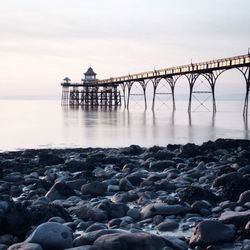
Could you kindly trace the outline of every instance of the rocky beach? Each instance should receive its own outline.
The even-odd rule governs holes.
[[[58,249],[91,250],[147,250],[224,249],[235,249],[250,250],[250,140],[219,139],[214,142],[206,142],[201,145],[190,144],[180,145],[154,146],[148,149],[135,145],[124,148],[87,148],[65,149],[42,149],[0,153],[0,250],[42,250]]]

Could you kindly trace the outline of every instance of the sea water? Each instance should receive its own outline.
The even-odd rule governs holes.
[[[122,106],[116,109],[112,108],[94,108],[61,106],[60,101],[56,100],[52,101],[38,100],[0,100],[0,151],[13,150],[31,148],[49,148],[92,147],[121,147],[136,144],[146,147],[157,145],[164,146],[168,144],[181,144],[189,142],[199,144],[209,140],[215,140],[218,138],[232,138],[249,139],[249,132],[247,119],[244,119],[242,114],[243,108],[243,101],[217,101],[217,113],[211,112],[211,108],[199,107],[198,103],[193,103],[193,107],[196,111],[189,113],[187,111],[187,101],[176,101],[176,111],[172,113],[172,108],[171,103],[158,103],[153,113],[149,104],[146,112],[142,102],[137,102],[131,103],[129,111]]]

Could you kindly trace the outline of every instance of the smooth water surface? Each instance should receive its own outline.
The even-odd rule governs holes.
[[[232,102],[223,101],[217,103],[218,111],[215,115],[207,110],[194,112],[188,115],[186,102],[177,101],[177,111],[173,113],[169,106],[158,108],[153,113],[149,107],[146,112],[142,107],[142,103],[131,105],[129,112],[122,107],[115,110],[103,109],[96,110],[79,107],[80,108],[61,107],[60,101],[34,101],[12,100],[0,100],[0,107],[1,124],[0,135],[0,150],[12,150],[28,148],[41,148],[52,147],[56,148],[75,147],[119,147],[137,144],[144,146],[175,144],[191,142],[199,144],[208,140],[214,140],[218,138],[236,138],[249,139],[249,133],[247,120],[244,120],[242,114],[243,103],[238,101]]]

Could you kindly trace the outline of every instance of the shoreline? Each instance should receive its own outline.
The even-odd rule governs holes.
[[[213,142],[209,141],[199,145],[192,144],[159,146],[146,148],[135,145],[118,148],[96,148],[30,149],[0,152],[0,249],[46,249],[104,250],[121,249],[141,249],[145,250],[172,249],[182,250],[190,248],[203,249],[250,249],[250,179],[250,140],[218,139]]]

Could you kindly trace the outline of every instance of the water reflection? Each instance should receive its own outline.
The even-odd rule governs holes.
[[[244,116],[243,118],[244,126],[245,135],[245,139],[249,139],[249,135],[248,131],[249,133],[248,120],[248,116]]]
[[[65,106],[61,107],[60,101],[22,101],[1,101],[0,110],[1,120],[0,141],[0,150],[14,150],[20,148],[63,147],[106,147],[127,146],[131,144],[138,144],[143,146],[162,145],[166,145],[170,143],[180,144],[190,142],[201,144],[205,141],[220,138],[232,138],[249,139],[249,132],[248,119],[243,119],[241,102],[222,102],[218,103],[219,111],[214,115],[208,112],[193,112],[189,115],[186,111],[186,102],[178,103],[178,110],[173,113],[166,109],[164,110],[153,112],[149,109],[145,112],[137,107],[131,107],[129,112],[122,107],[116,109],[107,107],[95,107]],[[11,141],[10,138],[17,138]]]
[[[153,112],[150,110],[124,110],[123,108],[105,107],[85,107],[77,108],[73,107],[63,110],[65,130],[70,130],[72,133],[80,135],[76,142],[80,145],[87,146],[126,146],[132,144],[139,144],[145,146],[151,146],[156,144],[161,145],[165,145],[169,143],[182,143],[193,142],[199,144],[208,140],[214,140],[218,138],[236,138],[249,139],[248,119],[243,119],[240,112],[219,112],[215,113],[209,112],[193,112],[189,113],[185,111],[179,111],[171,112],[167,111],[161,112]]]

